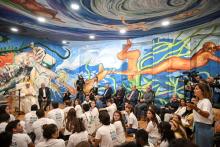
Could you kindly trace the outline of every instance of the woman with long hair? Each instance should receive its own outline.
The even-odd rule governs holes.
[[[209,85],[202,83],[200,83],[195,86],[194,91],[195,96],[199,98],[197,105],[188,103],[186,104],[193,109],[194,124],[195,130],[195,140],[196,144],[200,147],[212,147],[213,143],[213,133],[214,135],[212,128],[213,118],[212,105],[210,100],[212,97],[212,93],[210,88]]]
[[[60,139],[56,139],[59,137],[59,132],[57,126],[55,124],[51,124],[47,125],[47,124],[43,126],[43,136],[45,140],[41,142],[40,142],[35,146],[38,147],[45,147],[43,146],[50,147],[65,147],[65,143],[64,140]]]
[[[119,144],[124,143],[126,138],[125,137],[125,132],[126,130],[125,125],[123,121],[121,112],[119,111],[115,111],[113,115],[112,125],[113,124],[114,124],[116,128],[116,133],[118,137],[118,140]]]
[[[157,119],[156,116],[155,112],[153,110],[149,109],[147,112],[147,126],[146,130],[148,133],[148,139],[149,143],[152,143],[153,145],[157,145],[160,139],[160,135],[158,131],[158,126],[159,124]]]
[[[83,141],[88,141],[88,132],[87,132],[82,119],[81,118],[77,118],[76,121],[73,122],[74,127],[72,133],[73,133],[69,138],[68,142],[67,147],[74,147],[78,144]]]
[[[73,125],[76,120],[77,116],[76,118],[76,112],[74,108],[71,108],[67,114],[64,120],[64,127],[65,129],[63,134],[64,136],[64,140],[68,140],[70,135],[71,135],[74,128],[74,125]]]
[[[159,131],[159,132],[161,135],[161,141],[159,147],[168,147],[170,143],[174,138],[175,140],[175,136],[174,133],[171,129],[171,124],[170,126],[169,122],[161,122],[158,127]]]

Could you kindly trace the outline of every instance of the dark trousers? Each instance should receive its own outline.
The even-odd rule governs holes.
[[[49,99],[41,99],[43,98],[39,99],[38,100],[40,108],[41,110],[42,108],[42,102],[45,101],[46,101],[46,104],[44,108],[43,108],[45,112],[46,110],[46,109],[50,104],[51,100]]]

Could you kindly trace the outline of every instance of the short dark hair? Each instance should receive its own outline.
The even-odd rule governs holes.
[[[6,113],[5,108],[6,110],[7,105],[1,105],[0,108],[0,114],[5,113]]]
[[[47,125],[43,125],[43,137],[48,140],[49,139],[51,139],[53,134],[57,131],[58,131],[58,129],[56,125],[54,124],[45,124]]]
[[[90,105],[88,104],[83,104],[83,106],[82,106],[84,111],[86,112],[90,110]]]
[[[37,111],[38,110],[38,106],[35,104],[34,103],[31,107],[31,111]]]
[[[45,113],[43,109],[38,109],[36,112],[37,117],[40,118],[44,117],[45,115]]]
[[[83,122],[82,118],[75,118],[77,119],[73,122],[74,128],[73,129],[73,133],[77,132],[78,133],[85,131],[86,129]]]
[[[15,120],[10,122],[9,122],[6,127],[5,130],[6,131],[12,133],[13,133],[13,129],[15,129],[20,121],[21,120]]]
[[[4,122],[8,122],[10,118],[10,115],[7,113],[4,113],[0,114],[0,123]]]
[[[142,142],[145,144],[143,145],[148,145],[148,132],[143,129],[139,129],[141,130],[137,130],[135,134],[136,142],[137,144],[141,144],[139,143]]]
[[[102,124],[106,125],[110,125],[110,117],[107,111],[105,110],[103,110],[99,112],[99,119]]]
[[[57,102],[52,102],[52,107],[54,108],[58,108],[59,107],[59,103]]]
[[[0,133],[1,146],[4,147],[10,147],[10,146],[12,142],[12,138],[13,134],[9,132],[5,131],[7,132],[4,132]]]

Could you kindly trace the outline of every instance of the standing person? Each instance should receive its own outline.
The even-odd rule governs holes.
[[[31,106],[31,112],[30,112],[26,114],[25,114],[24,118],[25,124],[25,129],[27,133],[31,133],[32,129],[32,125],[38,118],[36,114],[37,109],[38,111],[38,106],[35,104]]]
[[[98,95],[98,77],[96,76],[94,80],[93,86],[91,90],[89,91],[92,92],[95,96]]]
[[[64,140],[60,139],[56,139],[59,137],[59,131],[56,125],[54,124],[48,124],[47,126],[47,124],[43,126],[43,136],[45,140],[41,142],[40,142],[35,146],[38,147],[65,147],[65,143]]]
[[[79,101],[82,103],[84,99],[84,97],[85,95],[83,90],[85,83],[84,79],[82,75],[80,75],[79,74],[78,79],[76,82],[76,87],[77,91],[76,98],[81,100]]]
[[[101,112],[100,110],[99,117],[100,121],[102,124],[102,126],[97,130],[95,138],[95,142],[94,147],[112,147],[118,144],[117,136],[116,131],[116,130],[115,126],[110,123],[110,117],[107,111],[103,110]]]
[[[66,91],[63,96],[63,103],[67,102],[65,101],[70,101],[70,97],[71,93],[68,91]]]
[[[125,132],[126,130],[125,125],[122,119],[122,115],[120,111],[115,111],[113,115],[113,119],[112,122],[115,126],[116,130],[116,133],[118,137],[118,143],[121,144],[125,142],[126,140],[125,136]]]
[[[45,112],[48,105],[49,107],[50,101],[51,103],[50,94],[50,90],[47,86],[46,88],[44,82],[43,84],[42,82],[41,87],[39,90],[38,100],[40,108],[41,110],[42,106],[42,101],[46,101],[46,106],[43,108]]]
[[[143,94],[143,96],[140,100],[139,102],[135,107],[135,113],[138,119],[139,121],[140,119],[141,113],[144,109],[148,108],[151,103],[153,102],[154,96],[154,91],[152,90],[152,86],[150,85],[148,86],[147,86],[146,90]]]
[[[210,99],[212,96],[212,94],[210,88],[207,84],[202,83],[198,83],[195,87],[194,92],[195,96],[199,98],[199,103],[198,101],[197,105],[188,103],[186,104],[193,109],[194,124],[195,130],[195,140],[196,144],[200,147],[212,147],[213,143],[213,136],[214,134],[212,128],[213,119],[212,106]]]
[[[111,99],[113,92],[113,91],[109,84],[106,84],[105,87],[105,89],[101,99],[104,104],[106,104],[106,101],[109,99]]]
[[[74,126],[73,131],[72,133],[74,134],[70,135],[68,142],[67,147],[76,147],[79,143],[83,141],[87,141],[89,140],[88,137],[88,132],[87,132],[85,127],[81,118],[77,118],[73,123]]]
[[[31,83],[27,82],[25,84],[25,88],[22,89],[21,92],[23,96],[23,99],[21,101],[21,111],[23,111],[25,113],[31,112],[30,111],[31,108],[29,107],[32,106],[32,105],[37,103],[36,93],[34,89],[30,84]]]
[[[20,123],[20,120],[14,120],[16,121],[12,121],[8,123],[5,129],[6,132],[9,132],[13,134],[12,139],[11,147],[12,146],[21,147],[34,147],[34,145],[31,140],[29,136],[27,134],[23,133],[23,128]]]

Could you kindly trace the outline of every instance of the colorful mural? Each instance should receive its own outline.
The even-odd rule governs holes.
[[[28,80],[37,91],[43,81],[51,88],[53,94],[52,96],[53,100],[61,102],[63,92],[68,89],[74,96],[76,93],[75,83],[79,74],[83,76],[86,81],[85,93],[91,89],[95,77],[97,76],[99,81],[99,94],[102,94],[105,84],[109,83],[115,92],[118,86],[123,85],[129,91],[132,85],[136,85],[138,89],[142,91],[149,85],[153,85],[153,89],[156,93],[157,103],[164,104],[167,98],[174,93],[177,93],[179,97],[183,97],[183,83],[180,78],[180,76],[187,78],[182,72],[195,71],[205,79],[210,75],[215,76],[220,73],[220,51],[220,36],[220,24],[204,26],[199,28],[164,34],[134,39],[120,40],[96,41],[85,42],[83,41],[73,41],[66,45],[61,46],[53,42],[48,42],[36,39],[13,35],[1,34],[0,47],[0,92],[2,95],[6,91],[15,88],[19,84]]]
[[[88,38],[89,34],[96,34],[96,40],[113,40],[142,37],[161,33],[171,32],[197,26],[216,19],[220,17],[220,5],[219,0],[0,0],[0,21],[4,22],[3,26],[7,26],[7,24],[22,26],[28,31],[21,31],[22,34],[38,37],[40,31],[41,37],[48,38],[52,40],[61,41],[60,38],[68,40],[89,40]],[[172,26],[167,28],[160,25],[163,20],[169,20]],[[71,3],[78,4],[80,10],[76,11],[71,8]],[[46,23],[39,23],[37,20],[38,17],[43,17],[46,19]],[[119,32],[122,28],[128,31],[125,35],[120,35]],[[3,27],[0,31],[6,31]]]

